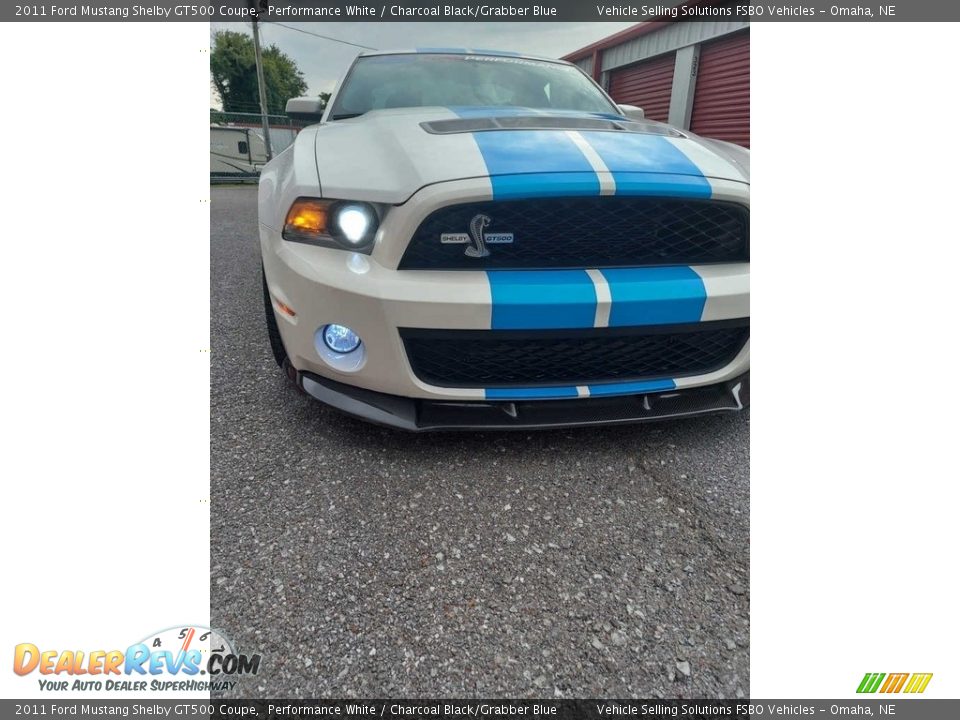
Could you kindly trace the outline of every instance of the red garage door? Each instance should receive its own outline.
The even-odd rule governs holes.
[[[644,109],[646,117],[665,122],[668,117],[674,72],[675,56],[673,52],[635,65],[610,71],[609,93],[616,102],[638,106]]]
[[[690,129],[695,133],[708,137],[721,139],[748,147],[750,142],[749,32],[744,32],[706,44],[701,47]]]

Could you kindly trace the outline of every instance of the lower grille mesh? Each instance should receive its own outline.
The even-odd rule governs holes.
[[[733,360],[749,337],[748,320],[676,326],[547,331],[427,330],[400,329],[412,370],[423,382],[442,387],[481,387],[485,388],[546,385],[572,385],[671,377],[705,373],[723,367]]]

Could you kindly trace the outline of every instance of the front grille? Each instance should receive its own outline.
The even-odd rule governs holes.
[[[747,208],[736,204],[715,201],[613,196],[589,198],[558,198],[474,203],[450,206],[436,210],[423,221],[413,236],[399,265],[400,269],[483,269],[588,267],[593,268],[744,262],[749,260],[749,221]],[[497,234],[512,233],[514,242],[490,244],[488,257],[472,257],[465,252],[472,244],[441,243],[441,234],[469,234],[472,220],[478,215],[487,215],[491,221],[484,232]]]
[[[549,385],[574,385],[673,377],[707,373],[729,364],[749,338],[749,321],[745,319],[675,326],[570,330],[522,331],[400,329],[408,359],[416,376],[428,384],[444,387],[480,387],[484,388]]]

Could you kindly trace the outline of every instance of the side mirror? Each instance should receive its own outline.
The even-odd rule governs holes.
[[[324,104],[319,98],[303,97],[289,99],[286,104],[285,109],[286,114],[290,117],[297,120],[312,121],[319,122],[322,118],[324,108]]]
[[[632,120],[645,120],[645,115],[643,109],[639,107],[631,105],[620,104],[618,107],[621,113],[626,117]]]

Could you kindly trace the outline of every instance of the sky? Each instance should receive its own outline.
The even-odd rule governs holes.
[[[516,51],[550,57],[560,57],[635,24],[628,22],[569,23],[565,22],[425,22],[417,23],[395,22],[343,22],[337,23],[315,22],[284,22],[282,27],[270,22],[260,24],[261,42],[264,46],[274,44],[294,60],[304,75],[308,86],[308,95],[314,96],[321,92],[329,92],[353,59],[363,49],[323,39],[291,29],[296,28],[379,49],[409,49],[419,47],[464,47]],[[211,34],[223,29],[251,33],[250,23],[211,23]],[[211,107],[221,108],[219,100],[211,88]]]

